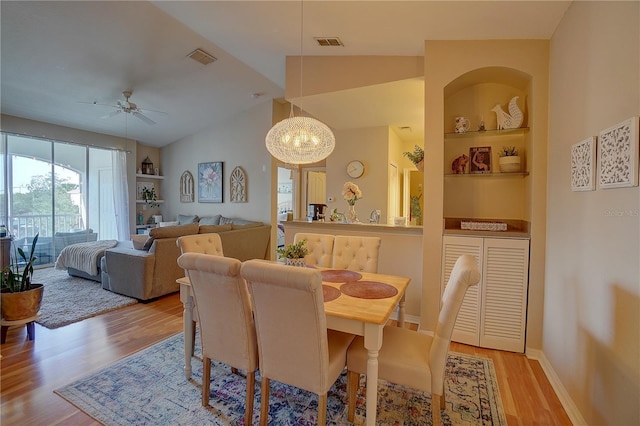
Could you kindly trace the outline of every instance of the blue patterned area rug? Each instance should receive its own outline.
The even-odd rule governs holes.
[[[186,380],[183,372],[184,356],[182,334],[178,334],[113,364],[102,370],[55,391],[61,396],[95,419],[107,425],[244,425],[245,376],[231,373],[227,366],[212,362],[210,407],[201,407],[202,364],[197,345],[191,381]],[[450,353],[446,372],[446,410],[442,415],[444,425],[507,425],[499,393],[492,360],[456,353]],[[430,396],[415,390],[380,380],[378,388],[378,425],[431,425],[431,407]],[[269,425],[316,425],[317,395],[271,380]],[[348,425],[346,413],[346,374],[343,374],[328,393],[327,423],[333,425]],[[364,424],[365,409],[364,380],[362,376],[357,404],[355,424]],[[253,423],[258,425],[260,408],[260,377],[257,373],[256,382]]]

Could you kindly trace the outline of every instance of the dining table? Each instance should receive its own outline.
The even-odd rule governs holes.
[[[316,267],[321,271],[327,328],[364,337],[364,345],[368,352],[366,398],[366,425],[375,425],[377,404],[378,362],[378,355],[383,343],[383,330],[394,310],[398,308],[397,326],[403,327],[404,323],[405,292],[411,279],[407,277],[358,271],[342,270]],[[184,306],[183,318],[184,322],[185,376],[188,380],[192,374],[191,359],[193,354],[196,314],[194,310],[194,302],[189,277],[184,277],[177,280],[180,285],[180,299]]]

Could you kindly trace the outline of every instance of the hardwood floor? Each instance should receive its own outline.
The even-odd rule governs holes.
[[[6,343],[1,345],[0,373],[1,401],[1,415],[0,422],[3,426],[20,425],[97,425],[97,422],[55,394],[53,390],[69,383],[181,331],[182,327],[182,306],[177,293],[146,304],[140,303],[57,329],[49,330],[36,324],[36,341],[27,341],[26,327],[13,327],[9,329]],[[528,360],[524,355],[484,349],[453,343],[450,350],[494,359],[503,404],[509,425],[570,425],[571,423],[537,361]]]

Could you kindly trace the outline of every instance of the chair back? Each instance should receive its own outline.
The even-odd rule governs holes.
[[[191,284],[196,308],[198,312],[203,356],[248,371],[254,371],[257,365],[257,341],[250,297],[246,283],[240,275],[241,262],[236,259],[199,253],[184,253],[178,259],[178,264],[187,271]]]
[[[332,267],[338,269],[344,269],[367,272],[376,273],[378,269],[378,258],[381,239],[377,237],[343,236],[337,234],[334,239],[334,245],[332,261]]]
[[[334,236],[332,235],[309,233],[296,233],[294,236],[294,243],[297,243],[302,240],[306,240],[305,246],[309,249],[309,254],[305,258],[306,265],[316,265],[322,267],[331,268],[334,243]]]
[[[296,267],[258,260],[248,260],[242,265],[241,274],[248,284],[252,298],[258,341],[261,376],[295,386],[318,394],[326,392],[330,385],[328,343],[321,275],[319,271],[310,268]]]
[[[478,267],[476,258],[471,255],[462,255],[455,262],[443,295],[442,304],[429,355],[429,363],[431,367],[432,392],[442,395],[442,391],[447,355],[455,322],[467,290],[471,286],[478,284],[481,278],[481,274]]]
[[[203,234],[197,234],[182,236],[176,239],[176,243],[183,254],[188,252],[195,253],[209,254],[211,255],[224,256],[221,239],[217,233],[205,233]]]

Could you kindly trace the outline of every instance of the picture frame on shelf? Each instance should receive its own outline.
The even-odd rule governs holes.
[[[491,158],[492,150],[491,146],[483,146],[481,147],[470,147],[469,152],[469,173],[474,174],[485,174],[492,173],[492,165]]]
[[[571,150],[571,191],[590,191],[595,190],[596,170],[595,159],[596,161],[596,137],[592,136],[577,143],[572,145]]]
[[[217,162],[207,162],[198,164],[198,202],[205,203],[223,203],[223,162],[219,161]]]
[[[137,182],[136,190],[136,199],[140,201],[146,200],[145,199],[143,194],[145,189],[150,190],[154,189],[153,190],[155,191],[155,187],[154,182]]]
[[[635,116],[600,132],[598,139],[597,159],[598,163],[598,186],[603,189],[639,186],[638,177],[639,157],[638,152],[639,146],[638,134],[639,118]]]

